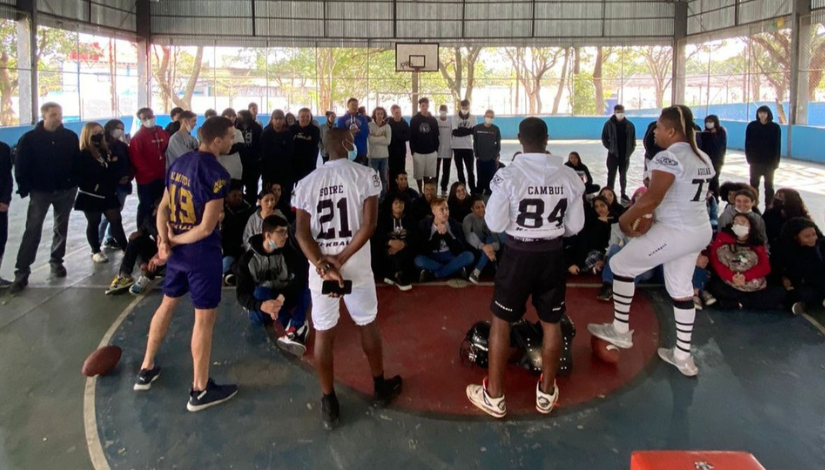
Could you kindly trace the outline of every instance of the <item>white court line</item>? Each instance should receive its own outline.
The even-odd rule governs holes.
[[[822,333],[825,334],[825,327],[821,324],[815,319],[806,313],[803,313],[802,316],[803,317]]]

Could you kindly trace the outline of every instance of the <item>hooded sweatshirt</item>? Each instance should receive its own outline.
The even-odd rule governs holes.
[[[762,164],[769,165],[773,168],[777,168],[779,164],[781,149],[781,127],[773,121],[773,115],[769,107],[762,106],[757,109],[757,116],[755,120],[749,123],[746,130],[745,145],[745,153],[748,164]],[[762,124],[758,118],[758,113],[762,111],[766,111],[768,115],[766,123]]]
[[[410,126],[411,131],[410,142],[410,148],[412,153],[417,154],[428,154],[437,152],[439,145],[439,136],[438,123],[435,117],[431,114],[425,116],[419,112],[411,119]]]
[[[157,180],[165,180],[166,172],[166,152],[170,137],[168,133],[156,125],[152,130],[142,126],[132,138],[129,145],[129,150],[132,166],[135,172],[135,179],[139,185],[150,183]]]
[[[272,289],[274,299],[283,294],[287,302],[296,298],[307,283],[308,265],[306,258],[288,241],[283,248],[275,250],[271,253],[266,253],[263,248],[263,236],[259,234],[250,238],[247,242],[251,247],[238,261],[236,269],[237,280],[236,295],[241,306],[249,310],[260,311],[263,301],[255,298],[254,293],[257,286]]]

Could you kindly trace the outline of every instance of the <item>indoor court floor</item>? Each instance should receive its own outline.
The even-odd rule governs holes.
[[[612,306],[596,301],[596,278],[571,278],[568,290],[568,313],[577,326],[572,376],[559,379],[561,405],[547,418],[533,411],[535,377],[512,365],[508,375],[508,418],[497,422],[471,407],[464,394],[465,384],[480,381],[485,371],[461,364],[458,346],[473,322],[489,318],[490,283],[479,286],[458,282],[416,286],[408,293],[379,284],[379,323],[384,336],[386,373],[403,375],[405,391],[387,410],[370,409],[368,368],[351,321],[344,314],[336,345],[337,390],[342,404],[341,426],[330,433],[321,427],[318,382],[312,370],[312,353],[300,360],[286,355],[273,346],[274,332],[250,324],[230,289],[224,289],[214,336],[210,374],[218,381],[237,382],[240,393],[225,405],[194,414],[184,409],[192,370],[188,344],[193,320],[189,301],[182,304],[158,357],[164,373],[149,392],[139,394],[131,390],[144,349],[149,320],[161,298],[157,289],[142,297],[103,295],[119,265],[119,254],[102,266],[91,263],[85,239],[85,220],[79,213],[72,216],[66,261],[67,279],[49,280],[48,257],[52,223],[49,215],[29,288],[18,296],[0,295],[0,450],[0,469],[10,469],[324,468],[361,469],[384,468],[463,468],[626,469],[634,450],[738,450],[750,452],[768,469],[825,469],[825,408],[822,404],[825,376],[825,317],[821,311],[802,318],[780,311],[760,314],[726,311],[711,307],[697,313],[693,344],[700,376],[687,379],[657,358],[655,348],[674,341],[672,313],[664,288],[640,288],[631,313],[636,346],[622,353],[617,367],[593,359],[586,324],[611,318]],[[799,190],[821,228],[825,214],[825,166],[786,159],[777,173],[776,187],[791,186]],[[86,355],[102,344],[118,344],[125,352],[116,370],[107,376],[87,380],[79,371]],[[597,141],[553,141],[549,149],[560,156],[577,149],[599,185],[605,183],[604,151]],[[10,236],[1,275],[11,279],[28,203],[16,197],[11,203]],[[722,180],[746,181],[748,169],[741,152],[729,151]],[[631,191],[641,184],[642,154],[635,153],[629,177]],[[124,214],[126,233],[134,228],[135,197],[129,197]],[[504,145],[501,160],[508,161],[519,146],[511,140]]]

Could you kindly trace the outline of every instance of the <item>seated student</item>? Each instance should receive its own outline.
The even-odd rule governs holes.
[[[427,282],[434,277],[442,279],[458,273],[461,278],[467,279],[466,267],[474,263],[474,255],[466,249],[462,226],[449,217],[449,208],[446,200],[442,198],[433,198],[431,205],[431,210],[433,215],[422,220],[419,225],[419,255],[414,258],[414,265],[421,270],[420,282]],[[435,192],[435,184],[431,189]]]
[[[477,251],[478,260],[474,269],[469,277],[469,281],[478,285],[480,276],[486,266],[490,262],[496,263],[498,255],[503,245],[505,235],[491,232],[484,219],[486,212],[486,205],[483,199],[479,196],[472,196],[472,212],[463,219],[463,230],[465,239],[468,246]]]
[[[612,188],[608,187],[604,187],[599,191],[598,195],[604,198],[607,202],[611,212],[617,219],[623,214],[626,209],[619,201],[615,193]]]
[[[718,217],[718,227],[725,227],[731,224],[734,215],[738,213],[746,214],[750,216],[752,224],[759,233],[762,239],[767,240],[765,223],[761,216],[753,210],[758,201],[755,193],[749,189],[743,188],[733,194],[734,203],[727,205],[723,211]]]
[[[250,217],[256,210],[243,198],[243,182],[236,180],[232,180],[229,193],[224,203],[224,212],[220,227],[223,256],[223,277],[225,286],[235,286],[235,276],[231,268],[233,264],[244,252],[244,231]]]
[[[600,185],[593,183],[593,179],[589,171],[589,168],[582,162],[579,153],[574,151],[569,154],[568,159],[565,163],[565,165],[573,169],[579,176],[585,185],[586,189],[586,194],[592,194],[598,192],[600,189]]]
[[[380,214],[375,234],[375,244],[377,268],[377,273],[383,273],[385,284],[395,285],[402,291],[409,291],[412,287],[409,281],[409,275],[412,270],[414,257],[416,253],[416,240],[418,229],[417,224],[407,210],[408,202],[403,193],[395,193],[391,202],[391,207],[389,211],[384,211]]]
[[[157,262],[156,256],[158,252],[157,243],[158,233],[156,223],[157,210],[160,200],[156,200],[151,217],[145,217],[142,225],[137,231],[130,234],[125,253],[122,259],[120,270],[111,283],[105,294],[110,295],[119,293],[128,288],[131,294],[140,295],[152,281],[161,267]],[[132,272],[139,259],[141,274],[136,283],[132,276]]]
[[[419,197],[419,193],[413,189],[408,184],[408,177],[407,172],[403,171],[395,176],[395,183],[394,187],[390,189],[384,199],[384,207],[382,207],[382,211],[390,211],[393,201],[397,195],[403,195],[406,200],[406,204],[405,208],[409,213],[412,209],[412,205]]]
[[[434,181],[426,181],[423,186],[423,195],[412,202],[410,214],[417,223],[432,215],[431,205],[432,201],[437,197],[436,194],[437,188]]]
[[[765,210],[763,218],[764,220],[768,243],[773,246],[779,244],[785,223],[794,218],[800,217],[812,220],[808,210],[798,191],[790,188],[782,188],[777,190],[774,196],[771,207]]]
[[[278,347],[299,357],[305,353],[310,331],[309,325],[306,321],[306,315],[310,302],[310,296],[307,282],[308,276],[308,262],[297,245],[290,243],[289,226],[285,218],[270,214],[262,222],[261,233],[252,236],[247,243],[252,247],[240,257],[236,266],[237,279],[236,294],[239,303],[247,310],[250,321],[255,324],[270,324],[276,319],[286,331],[277,341]]]
[[[283,192],[282,185],[276,182],[274,183],[270,183],[268,187],[269,191],[274,195],[275,199],[274,207],[279,211],[281,215],[287,219],[290,224],[293,224],[295,220],[295,215],[291,205],[291,194],[289,194],[285,197],[283,197]]]
[[[742,189],[745,184],[737,182],[726,181],[720,185],[719,190],[719,196],[721,200],[731,205],[735,204],[735,196],[738,191]]]
[[[611,234],[611,226],[617,222],[617,218],[612,213],[606,199],[602,196],[597,196],[593,201],[593,205],[585,209],[586,220],[584,229],[577,236],[565,238],[565,245],[566,257],[570,274],[577,275],[582,271],[592,271],[594,275],[603,270],[605,255],[608,248]]]
[[[713,269],[717,276],[712,279],[707,288],[717,298],[722,308],[757,310],[781,308],[781,304],[785,294],[782,288],[768,284],[766,279],[771,270],[764,239],[751,222],[752,218],[745,214],[736,214],[730,225],[723,227],[712,244],[709,255]]]
[[[451,217],[458,222],[462,223],[465,217],[472,212],[473,203],[464,183],[456,182],[451,185],[448,200],[448,205]]]
[[[287,220],[283,213],[275,207],[277,200],[275,195],[271,192],[265,189],[260,192],[258,196],[258,208],[255,213],[249,216],[243,232],[243,246],[245,251],[250,249],[249,240],[252,236],[262,233],[261,229],[264,219],[271,215],[275,215],[279,216],[285,220]]]
[[[787,291],[793,314],[799,315],[806,312],[809,307],[825,307],[825,240],[813,221],[803,217],[799,217],[789,220],[784,226],[781,243],[783,284]]]

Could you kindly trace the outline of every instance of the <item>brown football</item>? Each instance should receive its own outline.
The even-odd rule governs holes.
[[[620,353],[620,349],[616,346],[602,339],[592,336],[591,339],[591,345],[594,355],[600,360],[607,363],[614,364],[618,362]]]
[[[108,345],[100,348],[91,353],[84,362],[82,369],[82,374],[88,377],[100,375],[104,375],[110,372],[117,366],[122,354],[121,348],[113,345]]]
[[[632,227],[633,231],[639,234],[644,234],[649,231],[652,226],[654,221],[653,214],[646,214],[633,222]]]

